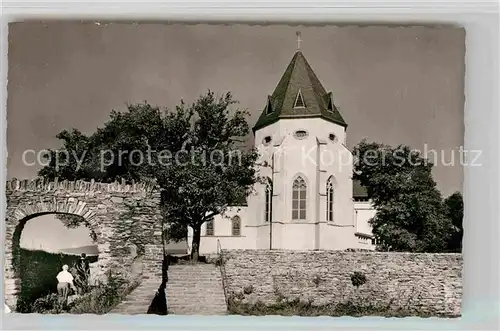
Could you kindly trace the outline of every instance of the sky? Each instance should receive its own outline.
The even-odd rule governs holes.
[[[249,122],[253,126],[297,48],[296,31],[301,31],[301,50],[327,91],[332,91],[341,113],[348,125],[347,144],[350,149],[363,138],[392,145],[406,144],[418,150],[439,150],[447,162],[455,155],[456,166],[437,165],[433,172],[438,187],[445,196],[462,189],[463,174],[456,150],[463,144],[465,30],[452,27],[373,27],[220,25],[151,24],[58,22],[42,23],[12,23],[9,28],[9,57],[7,123],[8,165],[6,177],[22,179],[35,177],[40,165],[29,166],[21,159],[25,150],[39,151],[60,147],[55,135],[63,129],[76,128],[89,135],[108,120],[110,110],[125,111],[127,103],[146,102],[172,108],[182,99],[190,103],[209,89],[219,93],[231,91],[240,104],[252,114]],[[35,160],[31,154],[26,161],[30,163]]]
[[[23,248],[33,250],[42,250],[50,252],[57,252],[61,249],[83,247],[81,246],[95,245],[90,237],[90,230],[83,225],[73,229],[66,228],[61,221],[55,218],[54,214],[49,214],[36,217],[27,222],[21,234],[20,245]]]

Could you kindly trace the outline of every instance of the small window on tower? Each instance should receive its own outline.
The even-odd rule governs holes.
[[[299,90],[295,101],[294,108],[305,108],[305,105],[301,91],[302,90]]]
[[[295,138],[299,139],[303,139],[307,138],[308,134],[308,132],[304,130],[296,130],[294,134]]]

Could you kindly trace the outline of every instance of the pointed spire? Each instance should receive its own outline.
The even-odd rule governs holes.
[[[297,51],[283,74],[272,95],[268,97],[266,105],[253,129],[254,132],[283,118],[306,118],[319,117],[342,126],[348,127],[333,101],[333,94],[326,91],[313,70],[305,58],[301,51]]]

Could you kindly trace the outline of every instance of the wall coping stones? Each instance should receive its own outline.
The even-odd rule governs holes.
[[[424,253],[402,252],[390,252],[368,251],[352,251],[330,250],[291,250],[271,249],[273,250],[265,249],[222,249],[223,253],[235,254],[239,253],[244,254],[251,253],[257,255],[280,255],[284,253],[287,255],[301,255],[306,254],[310,255],[315,254],[322,255],[326,254],[345,255],[360,255],[395,256],[395,255],[408,256],[428,257],[437,256],[446,256],[451,258],[455,258],[462,259],[462,253]]]
[[[6,182],[6,192],[13,192],[17,191],[22,192],[43,192],[54,191],[77,192],[135,192],[148,193],[158,191],[157,187],[152,183],[135,183],[127,184],[124,180],[121,182],[116,181],[112,183],[105,183],[97,182],[93,180],[89,181],[78,180],[74,181],[69,181],[67,180],[59,181],[57,177],[54,181],[45,180],[44,178],[35,178],[30,180],[28,179],[23,180],[13,179]]]

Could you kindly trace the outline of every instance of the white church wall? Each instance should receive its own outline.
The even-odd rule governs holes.
[[[369,236],[371,232],[367,222],[374,214],[369,203],[354,203],[352,199],[352,155],[345,145],[345,131],[343,127],[319,118],[308,118],[299,120],[282,120],[258,130],[255,134],[256,146],[267,143],[267,149],[259,149],[266,154],[259,159],[260,163],[267,161],[267,166],[258,166],[259,176],[268,177],[273,180],[272,228],[272,248],[290,250],[341,249],[366,247],[372,241],[354,235],[358,232]],[[230,208],[224,216],[217,216],[214,220],[214,236],[206,236],[206,224],[202,228],[202,235],[200,249],[200,254],[212,254],[217,252],[217,242],[219,241],[223,249],[269,249],[271,239],[269,226],[265,218],[265,185],[256,184],[255,191],[248,199],[248,207]],[[292,220],[292,194],[293,182],[299,175],[305,180],[307,187],[306,220]],[[327,209],[326,184],[331,175],[334,179],[334,215],[332,223],[327,221]],[[235,214],[241,217],[241,236],[233,236],[231,219]],[[307,133],[305,137],[296,137],[297,130],[303,130]],[[269,136],[272,140],[266,143],[265,138]],[[328,135],[335,135],[333,142]],[[274,163],[271,161],[274,152]]]
[[[248,207],[244,206],[240,207],[231,207],[226,211],[224,215],[217,215],[213,221],[214,235],[206,235],[207,222],[203,224],[201,229],[200,250],[200,254],[213,254],[217,253],[218,240],[223,249],[239,249],[243,248],[248,249],[255,249],[256,247],[253,239],[255,238],[256,234],[255,228],[246,226],[251,218],[250,216],[251,212]],[[240,231],[240,235],[233,235],[232,230],[232,218],[235,216],[239,216],[241,222]],[[192,238],[192,229],[188,227],[188,241],[191,246]]]
[[[333,199],[334,204],[333,209],[333,219],[330,223],[341,226],[354,226],[352,193],[353,191],[352,170],[352,154],[341,144],[328,141],[325,145],[320,145],[322,155],[328,155],[321,164],[320,181],[319,190],[321,199],[320,210],[323,211],[320,215],[319,221],[328,221],[327,216],[327,183],[330,177],[333,181],[334,196]],[[326,159],[333,155],[335,159]]]
[[[350,248],[356,248],[358,247],[356,239],[354,232],[354,226],[339,226],[327,223],[320,223],[319,226],[320,250],[344,250]]]
[[[330,248],[328,241],[338,243],[343,247],[351,246],[354,239],[354,224],[352,196],[352,158],[351,154],[344,145],[345,139],[345,131],[343,127],[319,118],[308,118],[299,120],[289,120],[283,119],[256,132],[256,145],[265,144],[265,138],[271,136],[265,159],[271,165],[271,156],[274,150],[275,156],[273,177],[269,168],[262,169],[260,174],[265,174],[274,180],[273,219],[275,223],[273,230],[273,247],[287,249],[323,249],[322,241]],[[326,182],[332,174],[335,178],[334,221],[335,225],[350,226],[350,230],[336,226],[327,233],[334,232],[339,234],[330,234],[336,238],[325,238],[318,230],[317,223],[326,221]],[[307,185],[306,220],[292,220],[292,198],[293,182],[299,176],[303,177]],[[306,137],[297,138],[295,133],[301,129],[307,133]],[[330,134],[334,135],[334,141],[329,139]],[[269,239],[258,241],[270,243]],[[267,226],[266,236],[270,233]],[[265,210],[265,204],[260,207]]]
[[[274,248],[278,249],[295,250],[311,250],[316,249],[315,244],[315,226],[308,223],[294,222],[289,223],[282,225],[281,233],[283,240],[279,243],[280,245]]]
[[[372,237],[372,231],[371,227],[368,222],[371,218],[375,216],[376,212],[371,203],[367,201],[366,202],[355,202],[354,206],[355,210],[356,236],[357,244],[357,248],[367,249],[374,250],[375,246]]]
[[[271,237],[269,224],[267,222],[266,224],[262,224],[254,227],[254,230],[256,234],[255,243],[257,249],[268,249],[270,246],[270,239]],[[273,229],[276,234],[276,232],[275,227],[274,225]]]
[[[355,210],[356,230],[357,233],[361,233],[367,235],[372,235],[372,231],[371,227],[368,222],[371,218],[375,216],[376,211],[373,207],[370,202],[355,202],[354,206]]]

